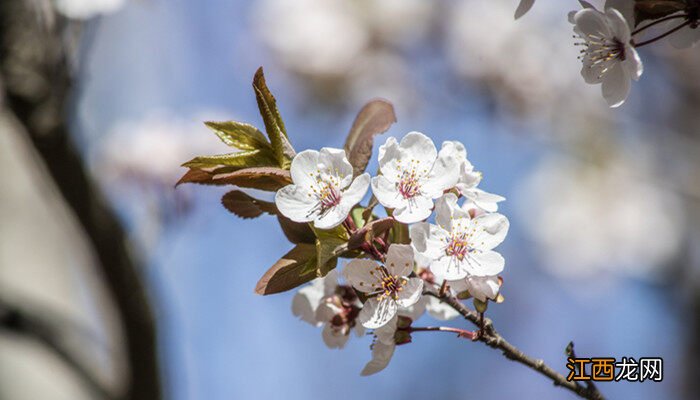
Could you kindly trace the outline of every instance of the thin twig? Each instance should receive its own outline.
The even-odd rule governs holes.
[[[459,336],[457,337],[466,338],[470,340],[474,340],[475,336],[474,332],[468,330],[450,327],[437,326],[439,327],[411,327],[407,330],[410,332],[426,332],[435,331],[442,332],[455,333]]]
[[[495,329],[492,322],[489,318],[483,318],[476,312],[471,310],[467,307],[454,296],[447,294],[441,296],[437,293],[429,291],[424,291],[424,294],[435,297],[451,307],[466,319],[475,325],[482,327],[476,339],[478,341],[484,342],[489,347],[500,350],[505,357],[511,360],[522,364],[536,371],[550,379],[554,385],[567,389],[576,394],[580,397],[592,400],[604,400],[603,395],[594,387],[585,387],[573,381],[568,381],[565,376],[560,374],[550,367],[541,359],[536,359],[529,356],[503,338]]]
[[[674,28],[658,36],[648,40],[637,43],[632,42],[632,45],[637,48],[640,47],[650,44],[659,40],[685,27],[691,24],[691,20],[690,22],[689,20],[681,24]]]
[[[642,27],[638,28],[632,32],[631,33],[632,37],[633,36],[645,30],[662,22],[675,19],[682,18],[686,18],[690,15],[686,14],[681,14],[683,15],[674,15],[665,17],[654,21]]]

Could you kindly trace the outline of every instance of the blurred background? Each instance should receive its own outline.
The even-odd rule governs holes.
[[[3,0],[0,6],[0,302],[0,399],[83,399],[400,398],[575,398],[539,375],[480,344],[471,344],[447,335],[415,334],[413,344],[399,347],[387,370],[366,379],[358,375],[370,355],[371,337],[353,338],[342,352],[325,348],[319,331],[291,315],[292,292],[263,298],[252,293],[258,278],[291,247],[273,219],[239,220],[219,204],[227,188],[173,185],[186,170],[178,165],[195,156],[229,151],[201,122],[207,120],[239,120],[262,126],[250,85],[256,68],[263,65],[295,148],[341,147],[355,115],[366,101],[377,96],[393,101],[399,121],[377,142],[418,129],[437,141],[460,140],[466,145],[471,162],[485,175],[481,188],[507,197],[500,211],[511,219],[511,232],[500,250],[507,261],[502,292],[507,300],[488,309],[500,333],[524,351],[566,374],[564,349],[571,339],[581,357],[664,357],[663,383],[598,383],[608,399],[697,399],[700,388],[700,282],[700,55],[698,49],[676,50],[663,41],[640,50],[646,71],[621,109],[608,109],[598,87],[584,84],[566,12],[579,7],[576,1],[540,0],[526,17],[513,21],[517,0],[206,0]]]

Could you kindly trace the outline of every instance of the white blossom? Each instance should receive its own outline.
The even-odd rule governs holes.
[[[503,269],[505,262],[500,254],[492,250],[503,241],[508,231],[509,223],[505,216],[495,213],[485,213],[472,218],[467,210],[460,208],[457,204],[457,196],[449,192],[436,203],[436,219],[437,225],[426,223],[419,223],[410,227],[410,235],[415,251],[430,260],[429,266],[432,272],[448,280],[464,279],[467,275],[476,276],[492,276],[500,273]]]
[[[584,42],[577,43],[583,47],[580,57],[583,63],[581,73],[586,83],[593,84],[601,83],[603,96],[611,107],[617,107],[624,103],[629,93],[631,86],[631,80],[638,80],[643,72],[643,66],[636,49],[632,46],[630,28],[628,23],[620,12],[613,8],[607,8],[603,13],[591,7],[587,7],[573,14],[574,31]]]
[[[413,250],[410,245],[392,244],[388,250],[384,265],[379,265],[376,261],[358,259],[351,261],[344,269],[345,278],[355,289],[367,294],[370,298],[365,302],[358,318],[365,328],[376,329],[388,323],[397,313],[399,307],[409,307],[417,302],[422,294],[423,282],[420,278],[407,278],[413,270],[414,261]]]
[[[439,198],[445,190],[455,186],[458,179],[458,151],[453,142],[445,142],[439,154],[433,142],[424,134],[417,132],[410,132],[399,142],[393,137],[389,137],[379,150],[379,162],[381,175],[372,178],[372,189],[375,196],[382,205],[390,209],[394,209],[393,216],[397,221],[404,223],[414,223],[428,218],[434,205],[433,200]]]
[[[350,331],[354,329],[358,336],[364,335],[364,329],[360,324],[356,324],[356,319],[361,307],[359,300],[351,288],[347,286],[338,284],[338,270],[332,270],[325,277],[315,279],[308,285],[300,289],[294,297],[292,303],[292,312],[302,320],[318,327],[323,326],[322,337],[326,345],[330,348],[343,348],[349,337]]]
[[[468,291],[471,296],[485,303],[487,299],[494,300],[497,298],[500,287],[499,277],[495,275],[493,276],[480,277],[474,276],[468,276],[463,279],[453,281],[449,281],[450,287],[457,293]]]
[[[372,351],[372,358],[365,366],[361,372],[362,377],[374,374],[383,370],[390,362],[396,348],[395,335],[397,328],[398,320],[397,316],[395,316],[381,327],[374,331],[375,336],[375,340],[371,347]]]
[[[506,199],[501,196],[489,193],[477,188],[482,179],[482,173],[474,170],[474,167],[467,158],[467,153],[463,144],[457,141],[449,142],[455,147],[459,165],[459,176],[457,184],[455,186],[462,196],[466,198],[477,207],[485,211],[494,212],[498,210],[498,203]]]
[[[342,223],[346,218],[352,207],[360,201],[367,191],[370,179],[369,174],[365,173],[353,179],[353,169],[346,157],[345,151],[341,149],[323,148],[319,151],[307,150],[296,155],[291,164],[291,175],[293,183],[280,189],[275,196],[275,203],[282,214],[296,222],[313,222],[315,227],[321,229],[331,229]]]

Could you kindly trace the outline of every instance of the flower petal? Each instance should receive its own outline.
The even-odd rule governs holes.
[[[431,296],[423,296],[427,299],[426,308],[427,312],[433,317],[439,320],[443,320],[444,321],[454,319],[460,315],[456,310],[447,304],[442,302],[438,299]]]
[[[485,211],[490,212],[496,212],[498,209],[498,205],[497,203],[506,200],[502,196],[486,192],[480,189],[473,189],[463,194],[472,202],[478,207]]]
[[[430,296],[421,296],[417,302],[410,306],[406,307],[399,307],[397,314],[400,316],[409,318],[413,321],[417,320],[425,313],[427,301]]]
[[[602,83],[602,93],[611,108],[618,107],[624,103],[630,91],[631,83],[629,78],[624,71],[620,63],[614,63],[604,75]]]
[[[365,293],[371,293],[381,288],[381,285],[378,285],[378,279],[373,275],[373,271],[378,268],[378,264],[373,260],[355,259],[346,265],[343,272],[346,281],[356,289]]]
[[[395,344],[395,336],[397,328],[398,318],[398,313],[388,322],[384,325],[374,330],[373,332],[377,340],[385,344]]]
[[[406,205],[402,207],[397,207],[392,216],[398,221],[407,224],[415,223],[427,219],[432,212],[433,204],[432,198],[420,195],[416,195],[407,201]]]
[[[395,244],[391,244],[387,252],[385,265],[390,274],[400,276],[408,276],[413,271],[414,257],[413,249],[411,245]]]
[[[372,359],[366,364],[361,373],[362,376],[366,376],[374,374],[386,368],[392,357],[396,346],[393,344],[388,345],[381,342],[376,342],[372,349]]]
[[[574,16],[574,20],[578,29],[586,36],[596,36],[609,37],[611,36],[611,32],[606,20],[605,15],[599,11],[591,8],[586,8],[577,12]]]
[[[416,258],[416,254],[420,254],[424,257],[428,258],[428,263],[444,254],[443,246],[445,242],[449,237],[449,232],[438,226],[430,224],[426,222],[420,222],[409,227],[409,235],[411,239],[411,243],[415,250],[414,259]],[[428,265],[419,265],[424,267]]]
[[[466,263],[466,259],[461,262],[455,257],[444,255],[430,264],[430,269],[436,276],[440,276],[441,278],[449,281],[463,279],[468,273]]]
[[[399,145],[401,152],[402,161],[404,164],[411,161],[415,161],[417,170],[430,170],[432,167],[438,155],[437,150],[432,140],[422,133],[414,131],[403,137]]]
[[[464,147],[453,142],[448,141],[443,143],[442,147],[430,171],[428,179],[421,185],[421,191],[430,197],[435,198],[441,197],[444,191],[455,186],[460,178],[460,167],[466,159]]]
[[[316,204],[315,198],[309,195],[308,190],[300,185],[292,184],[284,187],[277,191],[275,198],[275,203],[279,211],[285,216],[295,222],[311,222],[319,212],[314,211]]]
[[[320,151],[318,160],[319,168],[337,177],[339,182],[347,181],[339,186],[341,189],[347,186],[352,178],[353,170],[352,166],[347,159],[346,152],[342,149],[324,147]]]
[[[407,202],[399,192],[394,182],[390,180],[384,175],[380,175],[372,178],[371,183],[373,193],[377,199],[384,207],[392,209],[401,208],[406,206]]]
[[[352,206],[347,204],[338,204],[338,205],[327,210],[323,213],[318,215],[314,220],[314,226],[319,229],[326,230],[334,228],[340,225],[347,217],[349,213]]]
[[[345,345],[349,338],[349,334],[344,334],[341,330],[334,328],[332,324],[328,323],[323,327],[322,336],[323,340],[327,347],[334,349],[342,349]]]
[[[316,173],[318,169],[319,157],[319,152],[314,150],[306,150],[297,154],[292,161],[290,169],[290,173],[294,184],[307,188],[314,186],[316,182],[315,179]]]
[[[485,302],[487,298],[492,300],[496,299],[500,288],[499,281],[497,276],[489,276],[483,277],[469,276],[464,280],[467,284],[469,293],[475,298],[483,302]]]
[[[379,154],[379,165],[381,173],[385,176],[392,182],[398,180],[398,176],[400,176],[401,172],[398,168],[398,160],[401,159],[401,152],[397,140],[393,137],[389,137],[384,144],[380,146],[378,156]]]
[[[317,308],[323,296],[323,292],[319,287],[319,285],[311,284],[300,289],[293,298],[292,303],[292,311],[293,315],[310,324],[316,326],[320,326],[321,321],[317,320],[316,315]],[[322,280],[320,278],[314,281]]]
[[[346,190],[342,192],[341,203],[346,206],[350,209],[359,202],[360,202],[365,195],[369,187],[370,183],[370,175],[367,173],[363,173],[355,178],[350,185]]]
[[[484,251],[491,250],[504,241],[509,229],[509,220],[504,216],[496,212],[491,214],[484,214],[477,217],[473,220],[473,233],[470,240],[471,246]]]
[[[466,263],[469,274],[476,276],[487,276],[496,275],[503,271],[505,263],[504,258],[499,253],[492,251],[477,252],[479,251],[471,253],[465,260],[468,262]]]
[[[625,60],[621,64],[627,76],[635,80],[639,79],[643,73],[643,64],[640,57],[638,53],[634,47],[630,46],[626,46],[625,51],[627,56]]]
[[[398,298],[396,301],[399,306],[404,307],[409,307],[415,304],[421,298],[423,286],[423,280],[419,278],[415,277],[409,279],[407,283],[403,287],[402,285],[403,290],[399,294]]]
[[[607,8],[605,11],[606,17],[611,27],[612,33],[615,38],[621,42],[625,44],[629,43],[631,37],[629,25],[625,18],[617,9],[613,8]]]
[[[358,319],[365,328],[372,329],[378,328],[386,324],[396,315],[398,306],[392,298],[388,297],[380,301],[375,298],[371,298],[366,301],[358,316]]]

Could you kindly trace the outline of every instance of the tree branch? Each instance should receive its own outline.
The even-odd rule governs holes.
[[[467,320],[471,322],[478,327],[482,327],[475,340],[480,341],[492,348],[500,350],[506,358],[524,365],[534,370],[550,379],[554,386],[558,386],[571,391],[580,397],[592,400],[604,400],[603,395],[599,392],[595,386],[591,386],[585,387],[573,381],[568,381],[565,376],[560,374],[550,367],[541,359],[536,359],[529,356],[503,338],[495,329],[492,322],[489,318],[483,318],[483,322],[478,313],[469,309],[453,295],[446,293],[442,294],[429,291],[425,291],[424,294],[432,296],[449,305]]]
[[[30,138],[65,200],[84,230],[88,241],[95,253],[97,262],[120,318],[126,339],[129,384],[124,398],[131,400],[159,400],[162,395],[157,353],[155,322],[150,303],[138,266],[132,258],[126,236],[118,220],[87,171],[79,152],[71,140],[66,113],[73,82],[70,69],[70,46],[67,39],[75,26],[53,11],[52,2],[44,0],[27,1],[19,0],[1,0],[0,5],[0,84],[0,108],[17,121]],[[47,15],[37,15],[37,8],[43,10]]]

